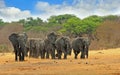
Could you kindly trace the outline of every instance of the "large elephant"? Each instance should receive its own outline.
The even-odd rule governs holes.
[[[52,32],[48,34],[46,39],[44,40],[45,46],[45,51],[42,53],[44,53],[43,56],[44,56],[46,52],[46,58],[48,59],[49,58],[49,54],[51,54],[52,59],[55,59],[55,42],[57,38],[57,34],[54,32]]]
[[[79,37],[75,38],[72,42],[72,47],[75,55],[75,59],[77,59],[77,55],[81,52],[81,57],[80,58],[84,59],[85,57],[88,58],[88,50],[90,43],[90,39],[87,37]]]
[[[91,41],[92,40],[88,37],[81,37],[83,41],[84,47],[84,52],[81,58],[88,58],[88,54],[89,48]]]
[[[57,51],[58,59],[61,59],[62,51],[64,54],[64,59],[67,59],[67,56],[68,54],[71,55],[71,50],[72,50],[69,38],[64,36],[63,36],[59,38],[58,38],[55,43],[55,44]]]
[[[26,54],[26,45],[27,39],[28,37],[26,33],[12,33],[9,37],[9,39],[11,42],[13,46],[15,54],[15,61],[18,61],[18,57],[16,56],[19,56],[19,61],[24,61],[24,58]]]

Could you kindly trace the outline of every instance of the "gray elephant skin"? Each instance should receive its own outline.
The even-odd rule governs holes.
[[[62,53],[64,53],[64,59],[67,59],[67,56],[68,54],[71,55],[71,50],[72,50],[69,38],[64,36],[63,36],[59,38],[58,38],[55,43],[55,44],[57,51],[58,59],[62,59],[61,58]]]
[[[19,61],[24,61],[24,58],[27,52],[26,51],[26,45],[27,39],[28,37],[26,33],[12,33],[9,37],[9,39],[11,42],[13,46],[15,54],[15,61],[18,61],[18,55],[19,57]]]
[[[42,60],[43,59],[46,57],[48,59],[49,59],[49,55],[51,54],[51,58],[54,59],[55,59],[55,42],[57,38],[57,36],[55,32],[50,32],[44,40],[39,40],[41,39],[37,38],[30,39],[30,52],[29,56],[32,57],[38,58],[40,55]]]
[[[87,37],[79,37],[75,38],[72,42],[72,46],[75,56],[75,58],[76,60],[78,55],[81,51],[81,55],[80,58],[84,59],[85,57],[88,58],[88,50],[90,43],[90,39]]]
[[[51,58],[54,59],[55,59],[55,42],[57,38],[57,34],[55,32],[51,32],[46,36],[48,37],[44,40],[45,46],[45,52],[44,53],[46,53],[46,58],[48,59],[50,54],[51,54]],[[44,56],[45,54],[42,55]]]

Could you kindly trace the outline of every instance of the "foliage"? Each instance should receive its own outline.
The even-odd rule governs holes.
[[[29,30],[33,27],[31,26],[35,27],[33,26],[38,26],[43,25],[43,20],[41,20],[41,19],[37,17],[38,18],[34,19],[31,17],[26,18],[28,19],[23,19],[19,20],[19,23],[22,23],[25,29],[23,30]]]
[[[104,16],[103,19],[106,20],[116,20],[120,18],[119,16],[115,15],[107,15],[109,16]]]
[[[3,44],[4,45],[0,45],[0,53],[3,52],[10,52],[7,46]]]
[[[103,21],[102,17],[97,16],[93,15],[95,16],[91,16],[86,18],[82,20],[80,20],[80,19],[76,17],[68,19],[66,23],[64,24],[64,28],[66,29],[62,29],[65,31],[63,32],[69,32],[73,34],[79,35],[84,34],[89,32],[90,33],[94,32],[96,28],[100,25],[100,23],[104,22]]]
[[[1,18],[0,21],[0,26],[3,26],[5,23]]]
[[[96,29],[103,21],[107,19],[109,20],[118,19],[119,17],[115,15],[103,16],[104,17],[96,16],[97,15],[90,16],[81,20],[82,19],[80,19],[74,15],[68,14],[62,14],[64,15],[53,16],[49,17],[47,22],[45,22],[40,18],[36,17],[38,18],[27,17],[29,18],[19,20],[19,24],[20,22],[23,26],[25,31],[31,31],[29,30],[36,31],[44,31],[55,30],[62,33],[77,34],[75,35],[85,34],[89,32],[89,33],[93,33]],[[2,19],[0,19],[0,24],[1,26],[4,22],[3,23]],[[53,29],[56,28],[58,29]]]
[[[64,32],[69,32],[75,34],[77,34],[79,32],[77,28],[79,28],[80,27],[81,20],[79,18],[75,17],[68,19],[66,23],[64,25],[64,29],[63,27]],[[78,27],[78,26],[79,26],[79,27]]]
[[[65,15],[52,16],[48,19],[49,24],[63,24],[69,19],[76,16],[69,14],[63,14]]]

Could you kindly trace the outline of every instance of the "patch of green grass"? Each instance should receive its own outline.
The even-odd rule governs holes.
[[[10,51],[7,46],[8,45],[3,45],[5,44],[1,45],[0,46],[0,53],[3,52],[10,52]]]

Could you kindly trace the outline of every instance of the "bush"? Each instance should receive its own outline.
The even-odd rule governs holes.
[[[0,45],[0,53],[3,52],[10,52],[10,49],[9,51],[8,46],[3,44],[4,45]]]

